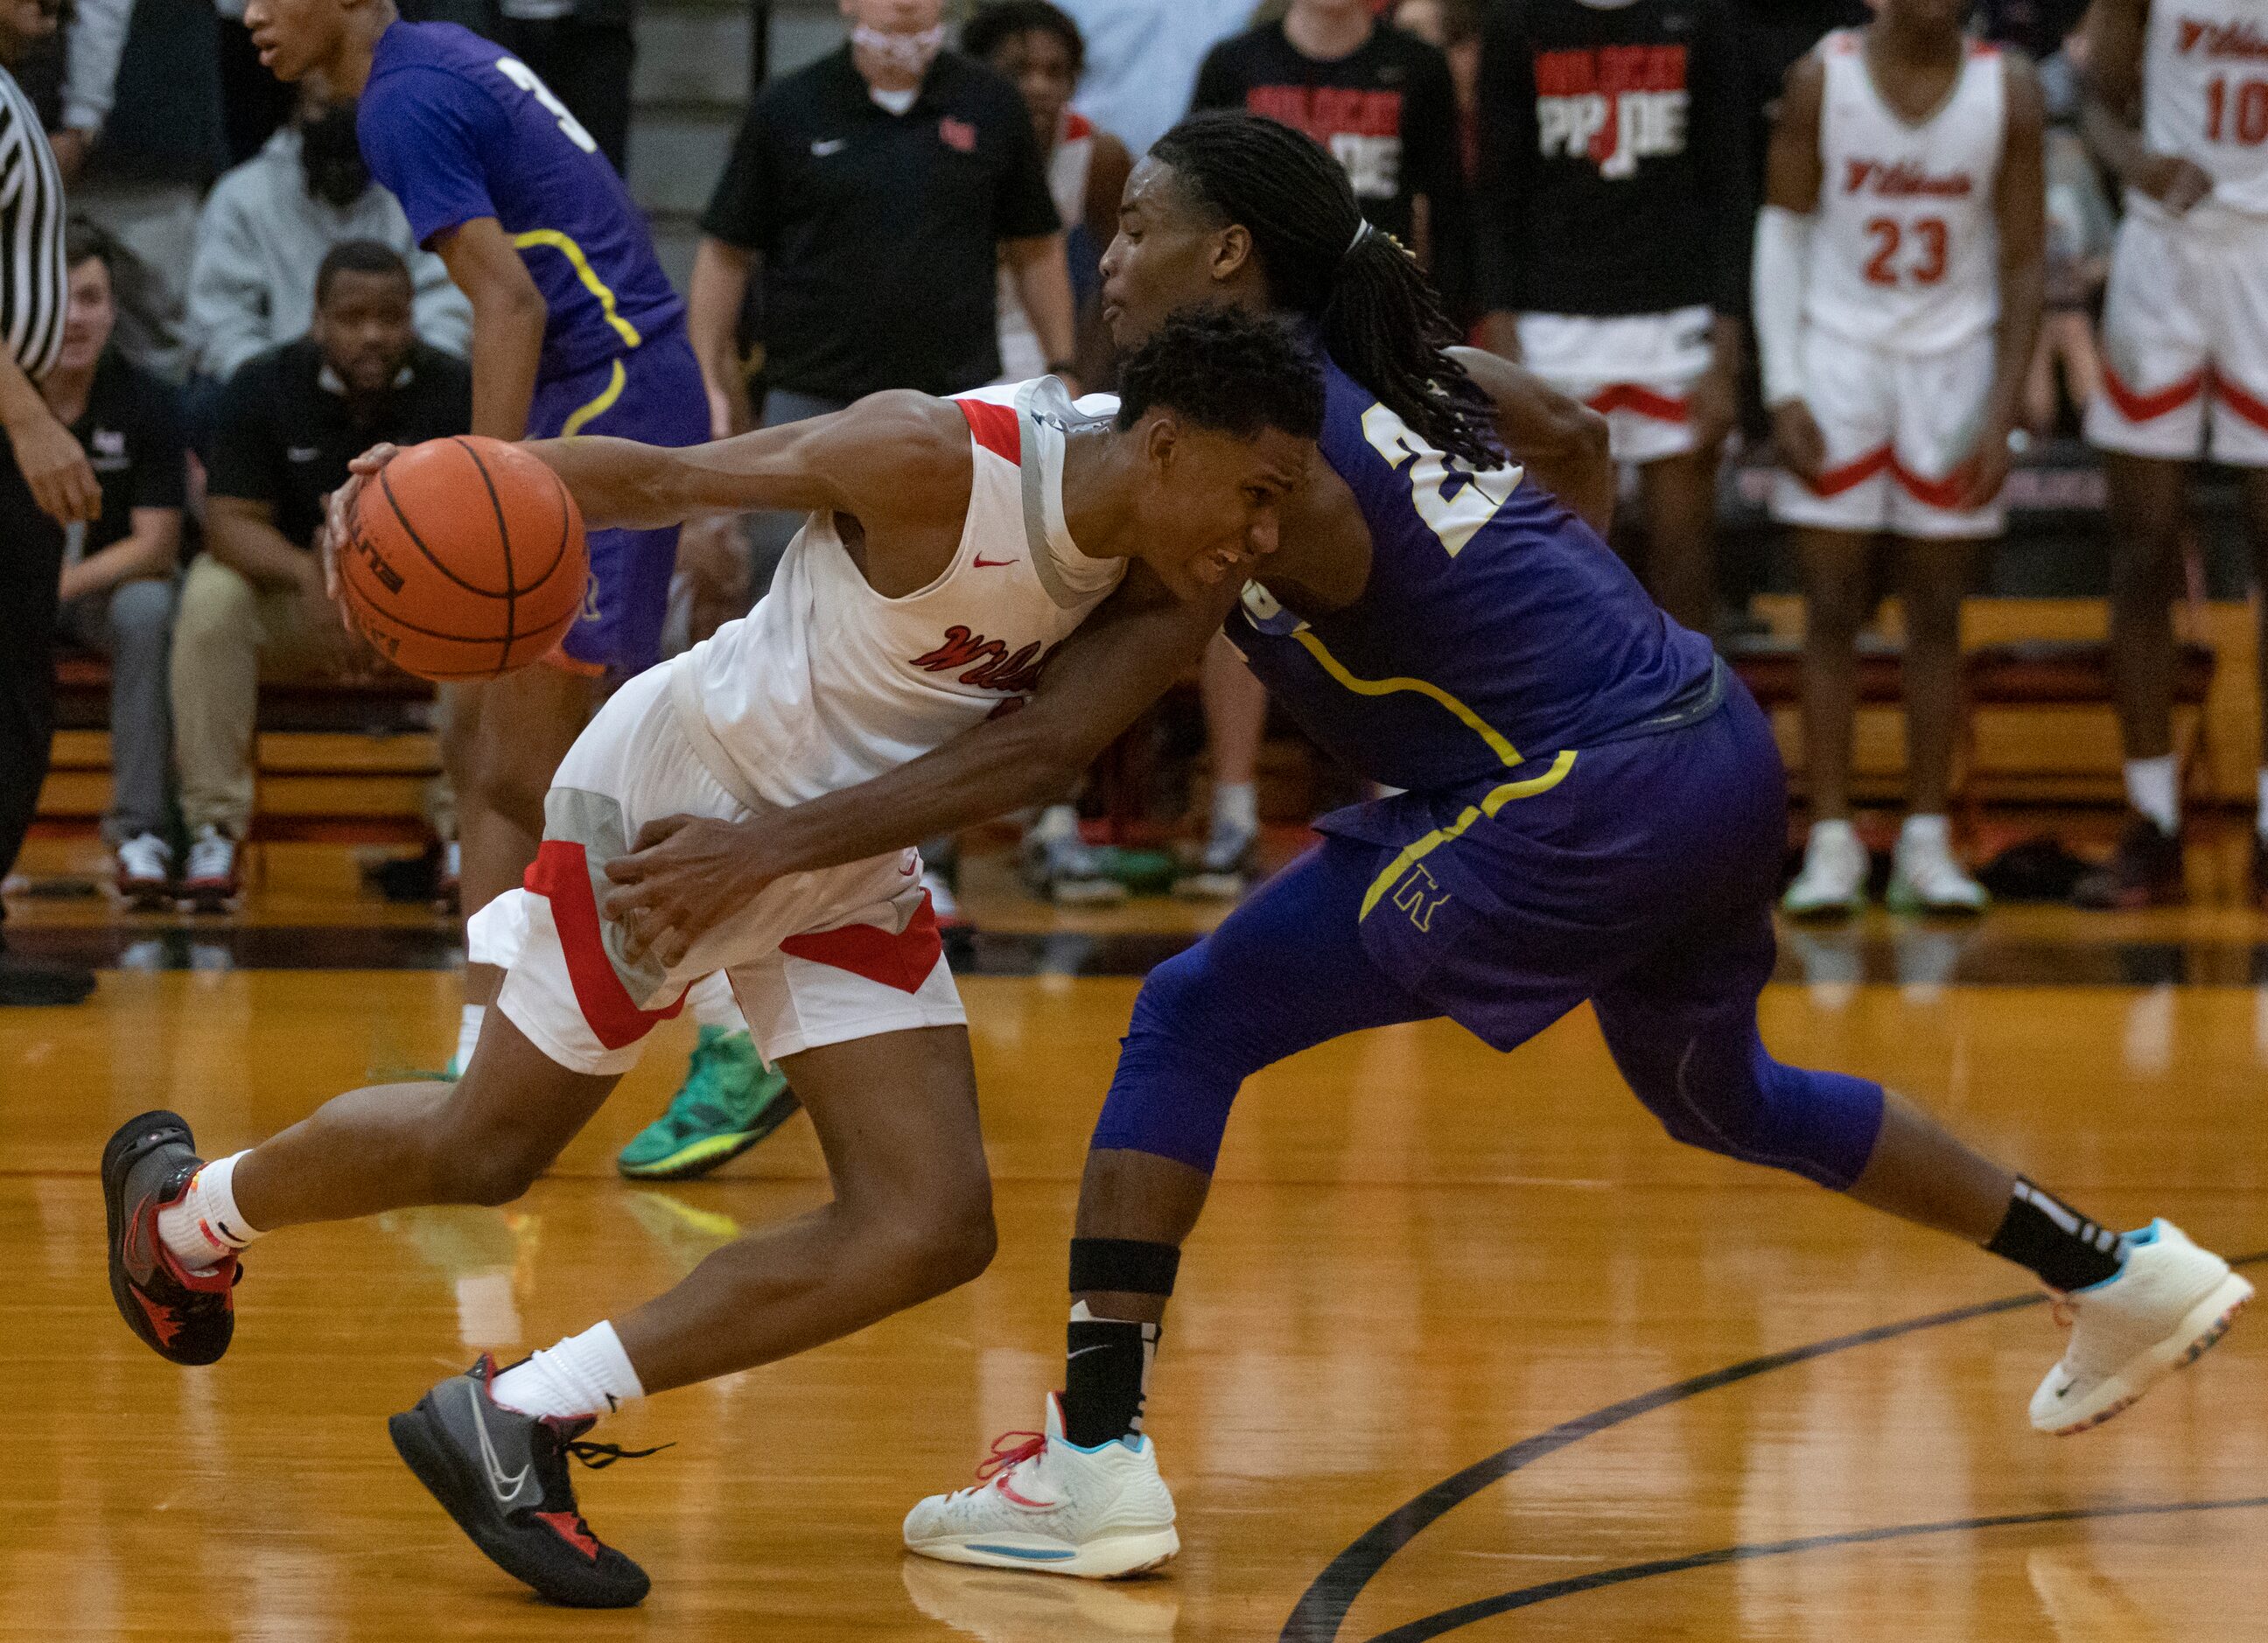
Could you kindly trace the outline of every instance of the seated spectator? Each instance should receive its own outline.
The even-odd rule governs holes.
[[[109,657],[112,667],[110,723],[114,799],[103,831],[114,850],[119,892],[135,903],[160,901],[171,893],[173,854],[167,836],[166,789],[172,734],[166,668],[186,484],[186,451],[171,393],[160,381],[128,362],[111,343],[116,320],[112,270],[119,249],[105,232],[84,220],[73,220],[65,232],[69,312],[59,362],[40,384],[47,404],[85,450],[102,493],[99,516],[68,534],[59,586],[63,634]]]
[[[418,248],[403,211],[391,193],[373,182],[359,151],[352,102],[331,102],[318,87],[303,97],[295,121],[276,133],[256,157],[226,173],[213,188],[198,222],[188,298],[194,372],[217,388],[252,357],[308,332],[315,271],[328,252],[347,239],[374,241],[392,247],[414,271],[416,332],[426,344],[463,355],[470,330],[470,308],[438,256]]]
[[[232,379],[218,405],[210,468],[206,553],[192,564],[183,585],[171,666],[182,811],[193,839],[181,889],[204,907],[223,904],[239,888],[238,849],[248,832],[254,809],[254,737],[261,676],[353,675],[370,663],[326,593],[317,547],[327,495],[346,479],[350,459],[382,440],[407,445],[466,431],[470,422],[470,371],[458,359],[419,341],[413,326],[413,281],[405,262],[385,244],[354,239],[332,248],[315,275],[313,325],[308,336],[253,357]]]

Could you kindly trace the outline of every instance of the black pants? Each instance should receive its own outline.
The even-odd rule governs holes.
[[[54,724],[55,676],[54,649],[64,531],[39,510],[16,465],[0,438],[0,877],[11,871],[33,817],[48,767]]]
[[[571,17],[552,20],[502,19],[497,40],[529,66],[586,129],[619,173],[626,173],[626,153],[631,112],[631,73],[636,47],[629,24],[583,22]]]

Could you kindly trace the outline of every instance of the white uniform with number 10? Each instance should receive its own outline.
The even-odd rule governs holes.
[[[2104,315],[2105,388],[2088,411],[2087,438],[2100,447],[2141,456],[2187,461],[2204,453],[2234,465],[2268,468],[2268,11],[2256,0],[2154,0],[2148,24],[2143,73],[2145,141],[2153,151],[2187,158],[2213,178],[2212,192],[2188,213],[2177,217],[2147,196],[2131,189],[2111,266]]]

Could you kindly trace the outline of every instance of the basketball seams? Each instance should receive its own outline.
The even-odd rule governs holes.
[[[430,549],[411,524],[394,493],[387,469],[381,468],[378,475],[381,490],[399,524],[412,543],[445,578],[468,592],[480,597],[509,600],[514,596],[510,591],[500,593],[478,586],[457,574]],[[505,546],[507,573],[509,577],[509,542]]]
[[[500,674],[509,667],[512,645],[515,637],[518,594],[515,579],[514,551],[509,527],[493,482],[477,450],[464,437],[453,437],[452,442],[471,460],[489,497],[496,523],[505,579],[505,628],[501,638],[501,652],[497,670]]]
[[[449,443],[463,446],[490,501],[496,547],[464,542],[476,504],[439,453],[398,475],[389,467],[375,476],[393,519],[357,507],[353,549],[342,555],[342,586],[363,625],[396,664],[430,679],[446,682],[497,677],[539,659],[584,604],[584,578],[578,575],[572,588],[558,572],[570,558],[581,558],[579,518],[560,475],[540,460],[482,450],[482,439],[449,437]],[[536,578],[524,578],[514,548],[515,520],[524,539],[536,534],[536,469],[540,468],[558,507],[554,552]],[[503,588],[494,591],[468,579],[441,552],[460,557],[461,546],[482,570],[487,553],[501,551]],[[439,525],[438,549],[423,538],[409,516],[412,502]],[[404,538],[439,578],[429,582],[398,541]],[[461,604],[466,595],[504,603],[503,610]],[[475,631],[438,626],[460,619]],[[488,624],[498,614],[504,617],[501,632]],[[571,602],[555,613],[561,592]],[[427,621],[403,620],[405,609]]]

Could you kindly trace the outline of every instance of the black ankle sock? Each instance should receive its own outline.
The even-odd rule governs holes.
[[[1146,1391],[1147,1371],[1161,1332],[1159,1324],[1075,1317],[1067,1326],[1065,1383],[1063,1402],[1066,1440],[1079,1447],[1093,1448],[1140,1431]]]
[[[2052,1289],[2068,1293],[2114,1276],[2123,1266],[2125,1252],[2120,1234],[2088,1219],[2043,1190],[2020,1176],[2002,1224],[1984,1249],[2030,1270]]]
[[[1108,1443],[1141,1430],[1149,1371],[1162,1331],[1159,1323],[1094,1318],[1085,1301],[1077,1301],[1068,1327],[1063,1408],[1066,1440],[1083,1448]],[[1160,1301],[1171,1296],[1181,1253],[1175,1245],[1133,1240],[1073,1238],[1070,1254],[1070,1288],[1073,1295],[1155,1297]]]

